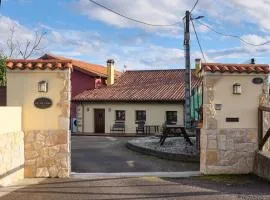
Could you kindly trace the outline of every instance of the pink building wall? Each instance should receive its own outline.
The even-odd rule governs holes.
[[[87,74],[74,69],[74,70],[71,75],[72,92],[71,90],[71,92],[72,98],[78,94],[86,90],[98,88],[96,87],[103,87],[101,86],[105,85],[105,78],[98,78]],[[77,104],[73,103],[71,105],[71,118],[75,118],[76,116],[76,105]]]

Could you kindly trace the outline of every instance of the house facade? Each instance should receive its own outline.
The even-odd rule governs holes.
[[[127,71],[115,82],[117,83],[102,88],[86,91],[76,96],[72,99],[77,105],[78,131],[84,133],[110,133],[113,126],[116,122],[122,122],[125,127],[125,135],[131,135],[135,134],[139,123],[143,121],[145,126],[160,127],[165,123],[175,123],[180,125],[184,125],[184,96],[185,92],[184,79],[185,70],[181,69],[179,70],[153,70]],[[198,87],[201,82],[200,78],[196,77],[194,72],[192,75],[192,88]]]
[[[72,97],[74,97],[78,94],[86,90],[89,90],[106,86],[107,85],[107,81],[108,75],[107,67],[82,61],[63,57],[50,54],[46,54],[39,58],[45,60],[49,59],[64,60],[68,60],[72,63],[73,69],[71,73],[71,93]],[[71,105],[71,118],[76,118],[76,106],[73,102]],[[120,72],[116,71],[115,74],[115,78],[118,78],[121,74]]]

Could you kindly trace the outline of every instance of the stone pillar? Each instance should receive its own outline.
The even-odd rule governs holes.
[[[220,128],[220,125],[216,118],[215,101],[215,86],[220,80],[220,75],[212,75],[210,76],[205,76],[203,80],[204,85],[203,116],[204,116],[203,123],[203,127],[201,130],[201,145],[200,166],[200,170],[202,174],[245,174],[253,172],[253,167],[255,155],[255,152],[258,146],[257,141],[257,128]],[[230,99],[218,99],[221,101],[225,102]],[[258,115],[255,112],[254,115]]]
[[[265,83],[263,87],[263,91],[260,97],[260,106],[270,107],[270,101],[269,92],[268,94],[269,89],[268,80],[265,80]],[[270,112],[263,112],[263,136],[265,135],[267,131],[270,127]],[[262,151],[265,152],[270,152],[270,138],[269,138],[264,146]]]
[[[60,100],[55,105],[60,112],[59,116],[52,116],[52,119],[43,119],[46,120],[58,120],[58,129],[51,129],[48,126],[48,130],[29,130],[25,131],[25,178],[42,177],[58,177],[62,178],[69,177],[71,170],[71,163],[70,152],[71,152],[69,124],[70,124],[70,107],[71,93],[70,68],[68,70],[57,72],[57,78],[61,80],[62,86],[59,92]]]

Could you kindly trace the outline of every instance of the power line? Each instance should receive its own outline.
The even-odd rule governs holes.
[[[200,0],[197,0],[194,5],[190,12],[191,14],[193,11],[196,7],[199,1]]]
[[[192,25],[194,32],[196,36],[197,41],[202,55],[205,62],[206,62],[205,54],[204,54],[199,38],[197,32],[195,28],[195,26],[193,22],[193,20],[191,20]]]
[[[146,22],[145,22],[135,19],[132,18],[124,15],[116,11],[112,10],[112,9],[105,6],[93,0],[88,0],[92,3],[115,14],[127,19],[135,22],[150,26],[159,27],[164,27],[175,26],[181,23],[182,22],[178,22],[171,24],[153,24]]]
[[[242,37],[238,35],[226,34],[215,30],[215,29],[208,25],[198,20],[197,21],[198,23],[204,26],[210,30],[216,33],[217,34],[224,36],[229,37],[235,38],[246,44],[253,46],[262,46],[268,44],[270,44],[270,41],[268,41],[258,44],[254,44],[247,41],[241,38]]]

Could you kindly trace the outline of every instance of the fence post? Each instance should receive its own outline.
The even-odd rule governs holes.
[[[262,142],[263,136],[263,111],[260,106],[258,109],[258,142],[259,150],[261,150],[261,146],[260,146]]]

